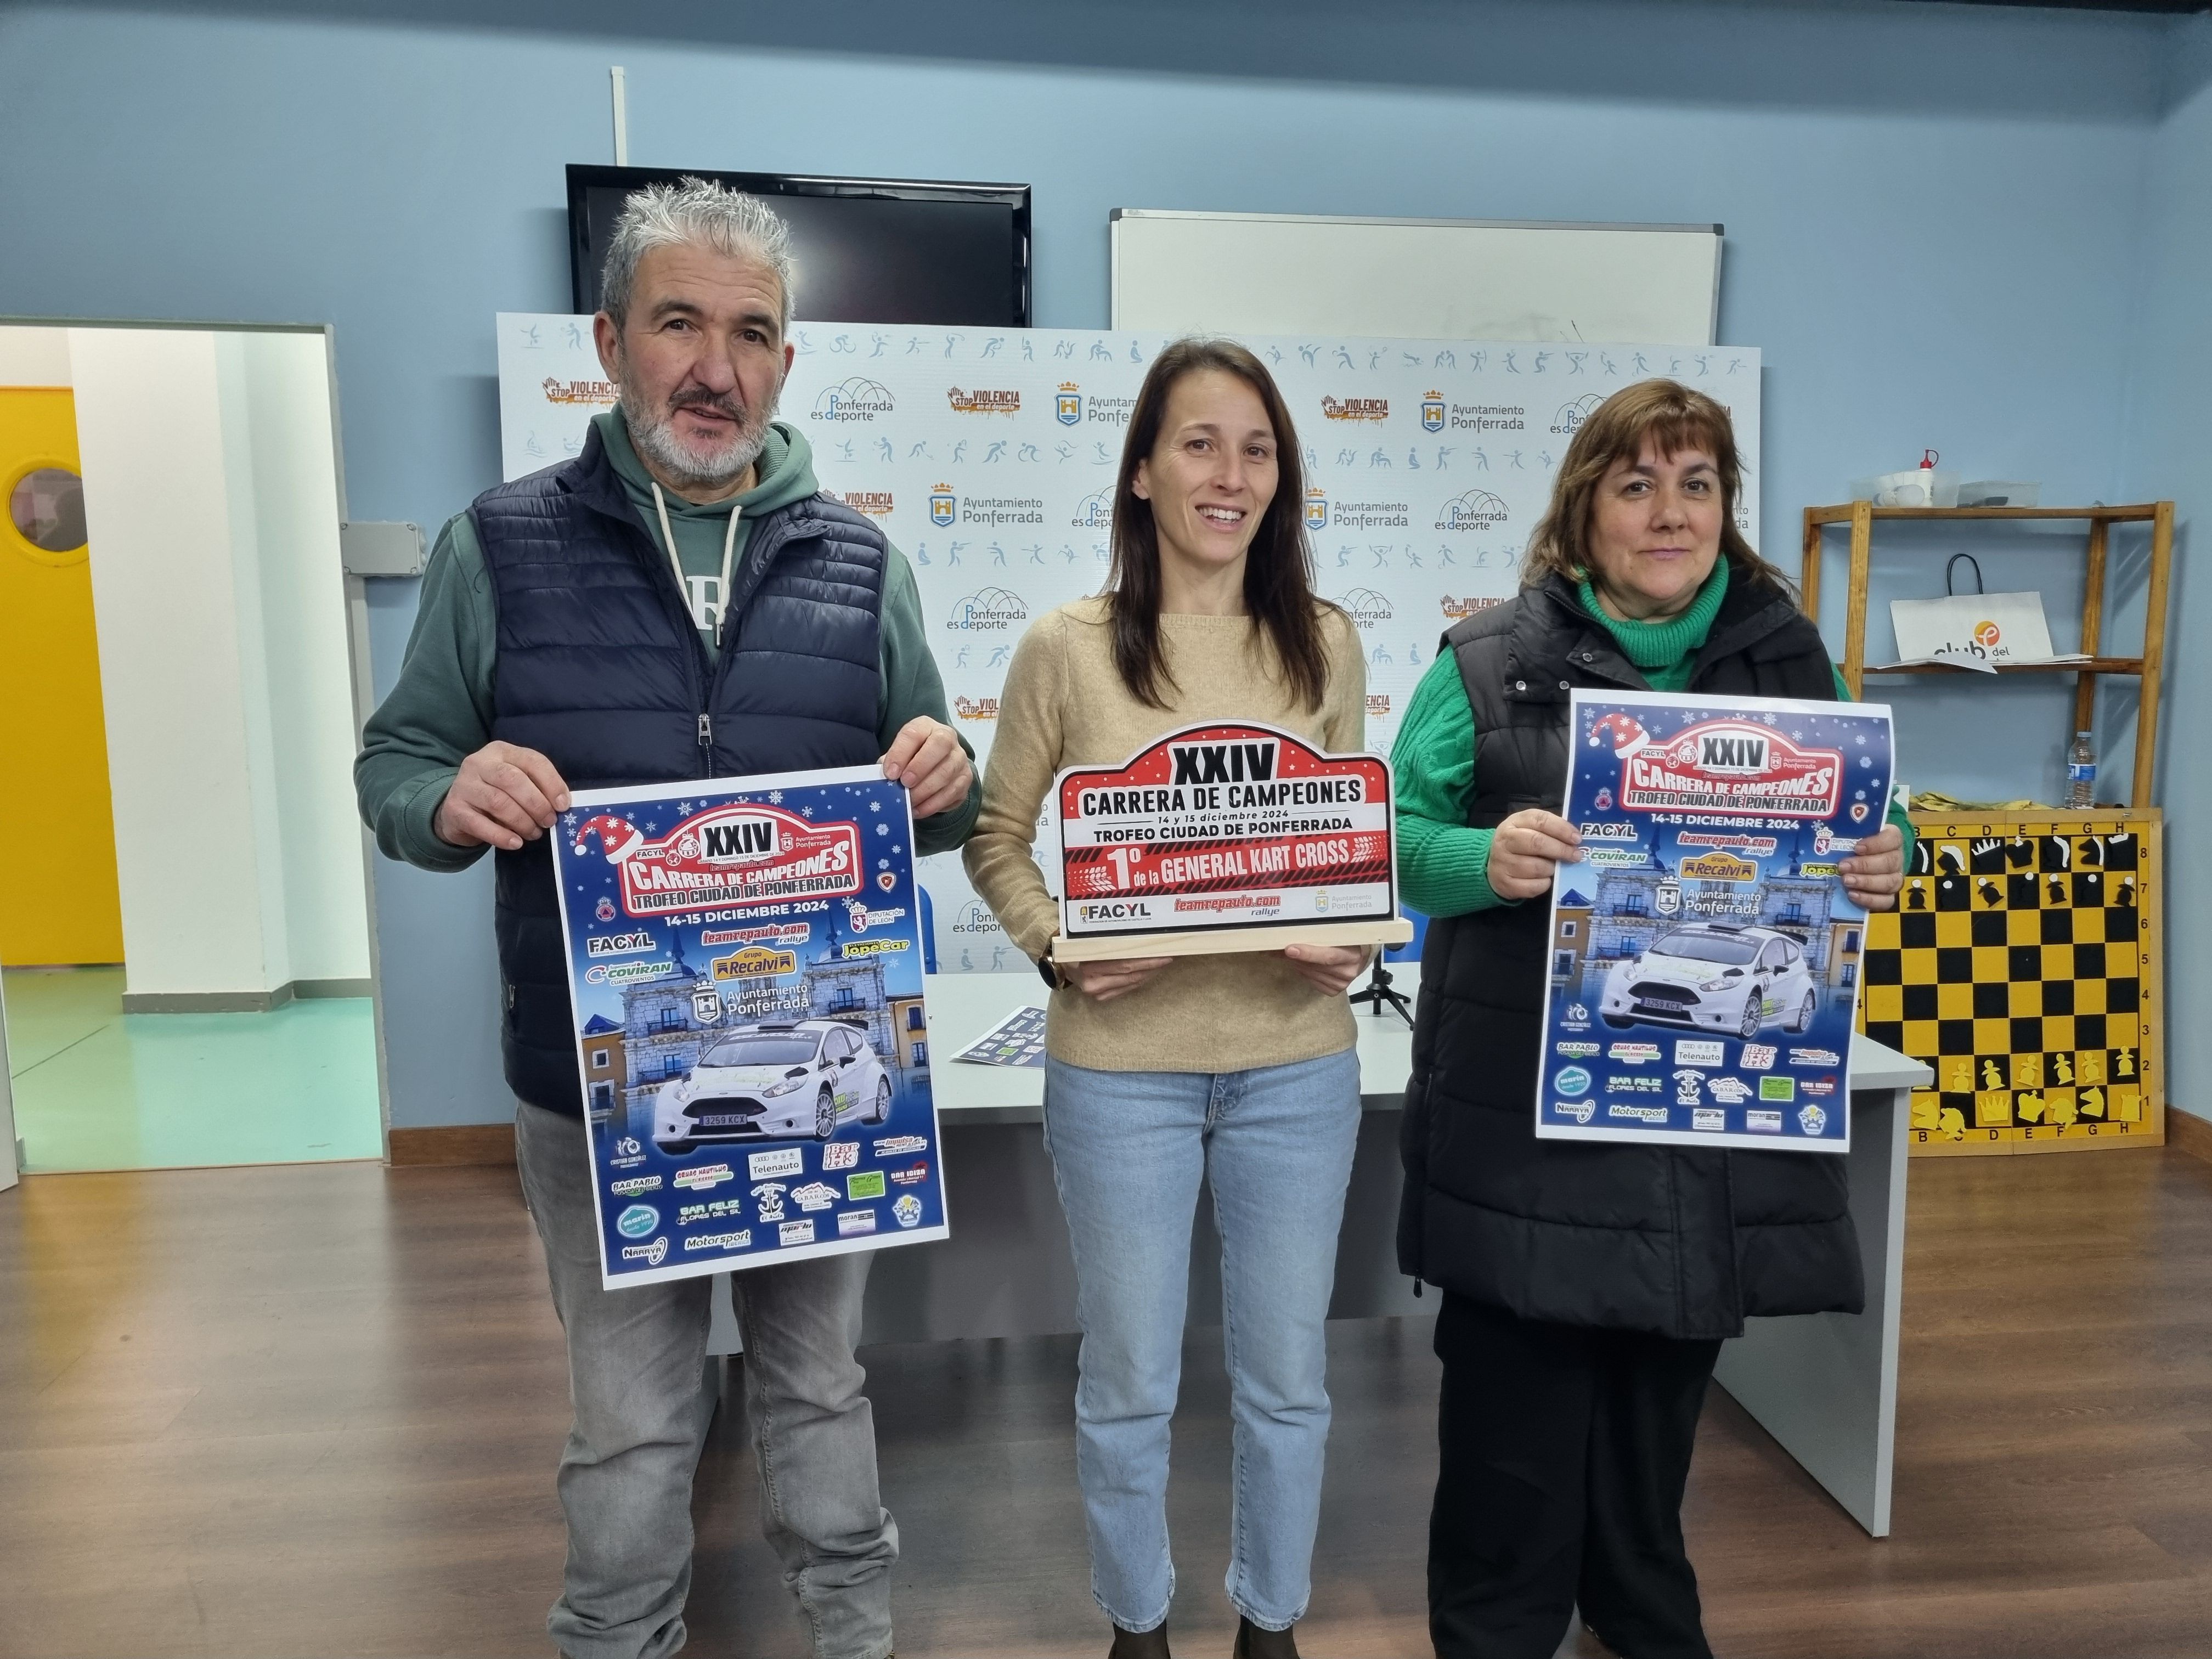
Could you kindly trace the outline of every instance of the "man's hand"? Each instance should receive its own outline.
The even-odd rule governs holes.
[[[1503,898],[1517,900],[1540,896],[1551,891],[1556,864],[1577,862],[1581,860],[1580,835],[1575,825],[1555,814],[1534,808],[1513,813],[1499,823],[1493,833],[1487,866],[1489,884]]]
[[[1176,959],[1169,957],[1155,957],[1104,960],[1060,964],[1059,970],[1064,979],[1084,994],[1103,1003],[1136,989]]]
[[[439,838],[453,846],[488,845],[510,852],[538,837],[571,803],[568,788],[552,763],[541,752],[495,740],[466,757],[434,818],[434,830]]]
[[[909,791],[911,812],[916,820],[930,817],[960,804],[967,798],[973,775],[972,766],[952,727],[925,716],[916,716],[901,729],[890,749],[882,757],[882,769],[886,779],[903,784]]]
[[[1332,946],[1311,945],[1286,945],[1282,953],[1297,972],[1326,996],[1342,995],[1370,962],[1371,947],[1364,945]]]
[[[1896,824],[1887,824],[1879,834],[1861,840],[1855,854],[1841,861],[1838,868],[1844,888],[1850,897],[1869,913],[1895,908],[1903,883],[1903,836]]]

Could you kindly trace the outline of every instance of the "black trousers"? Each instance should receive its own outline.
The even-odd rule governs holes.
[[[1443,1369],[1439,1417],[1439,1474],[1431,1523],[1428,1569],[1431,1632],[1439,1659],[1551,1659],[1577,1604],[1583,1621],[1624,1659],[1709,1659],[1694,1573],[1686,1554],[1680,1516],[1699,1413],[1720,1343],[1537,1322],[1445,1292],[1433,1342]]]

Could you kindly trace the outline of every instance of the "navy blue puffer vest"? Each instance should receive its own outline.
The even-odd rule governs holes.
[[[1397,1240],[1402,1271],[1525,1319],[1695,1339],[1740,1335],[1745,1316],[1860,1310],[1864,1297],[1843,1158],[1780,1152],[1734,1152],[1537,1139],[1533,1132],[1551,938],[1550,905],[1536,900],[1431,921],[1425,942],[1401,1147],[1406,1177]],[[1564,580],[1555,577],[1448,630],[1439,647],[1455,654],[1478,732],[1470,826],[1489,828],[1526,807],[1559,811],[1566,774],[1570,689],[1645,689],[1645,680]],[[1737,577],[1693,665],[1692,691],[1832,701],[1834,674],[1817,630],[1780,592]]]
[[[545,753],[573,790],[869,763],[878,757],[879,607],[889,544],[870,520],[817,495],[766,515],[755,524],[721,618],[719,656],[710,662],[664,555],[644,532],[594,429],[577,459],[485,492],[471,508],[497,602],[494,738]],[[583,1111],[550,843],[543,837],[515,853],[497,852],[495,923],[505,991],[501,1050],[507,1084],[522,1100],[574,1116]]]

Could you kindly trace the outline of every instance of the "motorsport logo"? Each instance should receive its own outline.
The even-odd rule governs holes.
[[[1462,620],[1479,612],[1507,603],[1504,597],[1482,597],[1472,596],[1455,598],[1448,595],[1440,597],[1443,615],[1449,620]]]
[[[1364,631],[1393,619],[1393,609],[1387,597],[1370,588],[1359,587],[1350,590],[1333,601],[1347,613],[1358,629]]]
[[[1454,404],[1449,410],[1449,425],[1455,431],[1520,431],[1524,429],[1526,411],[1522,406]]]
[[[853,510],[872,518],[889,517],[894,510],[894,496],[891,491],[849,490],[842,493],[824,491],[824,495]]]
[[[1026,622],[1030,615],[1025,600],[1010,590],[997,586],[984,586],[955,602],[946,624],[949,629],[963,632],[1006,631],[1016,623]]]
[[[1471,488],[1443,502],[1433,528],[1450,532],[1487,531],[1504,525],[1510,515],[1505,503],[1498,495],[1479,488]]]
[[[1607,1118],[1631,1121],[1664,1127],[1668,1121],[1671,1109],[1664,1105],[1641,1105],[1621,1102],[1608,1103],[1607,1112]]]
[[[959,502],[959,523],[988,526],[1018,525],[1042,525],[1045,521],[1042,498],[969,497]],[[933,522],[937,499],[933,494],[932,498]]]
[[[1410,504],[1403,501],[1338,501],[1331,507],[1331,519],[1339,529],[1407,528],[1412,522]]]
[[[1059,384],[1055,404],[1055,416],[1060,423],[1069,426],[1078,425],[1082,422],[1083,403],[1079,383],[1070,381]]]
[[[1442,430],[1445,423],[1447,409],[1446,401],[1440,392],[1431,389],[1424,394],[1420,405],[1420,422],[1423,428],[1431,433]]]
[[[971,720],[996,720],[999,714],[999,701],[997,697],[972,698],[957,695],[953,701],[954,710],[957,718]]]
[[[1561,1115],[1571,1118],[1578,1124],[1588,1125],[1595,1115],[1596,1103],[1594,1097],[1575,1102],[1553,1101],[1552,1110]]]
[[[613,382],[604,380],[577,380],[562,381],[549,376],[541,382],[541,392],[546,402],[556,404],[590,404],[611,406],[619,400],[618,388]]]
[[[1316,487],[1309,489],[1305,493],[1304,510],[1304,523],[1309,529],[1325,529],[1330,522],[1330,509],[1328,499],[1324,491]]]
[[[1070,522],[1073,527],[1095,530],[1110,530],[1112,491],[1110,488],[1103,488],[1081,499]]]
[[[872,422],[895,410],[895,400],[890,390],[871,380],[855,375],[836,386],[824,388],[817,396],[811,411],[812,419],[834,422]]]
[[[631,916],[652,916],[778,899],[841,896],[861,890],[860,830],[854,822],[815,823],[773,805],[751,801],[716,805],[683,819],[657,841],[648,841],[629,821],[609,812],[589,817],[574,833],[574,855],[586,857],[588,840],[596,836],[606,859],[618,868],[623,909]]]
[[[951,410],[955,413],[1011,416],[1018,413],[1021,404],[1021,395],[1018,390],[1003,390],[965,392],[956,386],[949,389],[947,394]]]
[[[686,1253],[709,1250],[732,1250],[750,1249],[751,1242],[751,1231],[748,1229],[713,1234],[687,1237],[683,1248]]]
[[[957,521],[957,497],[950,483],[940,483],[933,487],[928,498],[928,515],[931,522],[940,526],[951,526]]]
[[[1597,393],[1588,393],[1560,407],[1555,413],[1549,431],[1554,434],[1572,435],[1602,402],[1603,398]]]
[[[1585,740],[1593,749],[1608,744],[1622,763],[1619,799],[1623,811],[1745,812],[1804,818],[1830,818],[1839,805],[1844,757],[1837,750],[1802,747],[1780,732],[1747,719],[1724,718],[1698,722],[1664,741],[1656,740],[1627,710],[1617,708],[1592,720]]]
[[[1384,422],[1389,416],[1389,403],[1387,398],[1354,398],[1340,399],[1325,394],[1320,401],[1324,417],[1332,421],[1346,422]]]

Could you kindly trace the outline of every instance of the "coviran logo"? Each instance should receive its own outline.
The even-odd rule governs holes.
[[[1366,696],[1366,713],[1369,718],[1388,719],[1391,710],[1391,698],[1389,693],[1370,693]]]
[[[946,626],[958,631],[1006,631],[1013,623],[1027,620],[1029,614],[1025,601],[1018,595],[1003,587],[986,586],[962,599],[955,604]]]
[[[1079,384],[1074,382],[1059,383],[1055,404],[1055,416],[1060,423],[1070,426],[1079,425],[1082,419],[1083,402]]]
[[[1570,435],[1576,432],[1603,400],[1598,393],[1588,393],[1560,407],[1556,412],[1549,429],[1554,434]]]
[[[1329,522],[1329,504],[1328,496],[1321,489],[1315,488],[1307,489],[1304,502],[1304,522],[1310,530],[1326,528]]]
[[[1450,499],[1443,505],[1434,528],[1449,531],[1484,531],[1505,524],[1510,515],[1505,503],[1493,494],[1474,487]]]
[[[711,961],[712,975],[717,981],[792,975],[797,970],[795,953],[756,946],[744,949],[727,957],[715,958]]]
[[[972,720],[996,720],[999,712],[999,699],[995,697],[971,699],[963,696],[954,697],[954,708],[957,718]]]
[[[1365,630],[1392,619],[1394,612],[1389,599],[1372,588],[1357,587],[1337,598],[1334,602],[1347,613],[1360,629]]]
[[[618,390],[614,383],[605,380],[579,380],[562,381],[548,376],[541,384],[541,392],[546,402],[557,404],[589,404],[612,405],[619,400]]]
[[[1010,416],[1018,413],[1022,403],[1019,390],[978,390],[968,392],[956,386],[949,389],[948,397],[951,410],[957,413]]]
[[[811,409],[813,419],[836,422],[872,422],[895,410],[895,399],[889,390],[873,380],[856,376],[820,392]]]
[[[940,526],[951,526],[957,520],[957,498],[950,484],[940,483],[933,487],[928,497],[930,521]]]
[[[1111,488],[1103,488],[1083,498],[1078,505],[1070,522],[1074,527],[1101,530],[1111,528]]]
[[[824,491],[827,495],[854,511],[868,516],[880,518],[889,516],[894,510],[892,491],[848,491],[842,494]]]
[[[1381,422],[1388,420],[1389,404],[1387,398],[1354,398],[1340,399],[1325,395],[1322,399],[1322,408],[1325,417],[1332,421]]]
[[[1448,619],[1461,620],[1484,610],[1506,603],[1504,598],[1468,596],[1456,599],[1447,595],[1440,597],[1443,615]]]
[[[1435,432],[1443,429],[1446,414],[1446,403],[1442,392],[1432,389],[1425,393],[1420,404],[1421,425],[1425,431]]]

